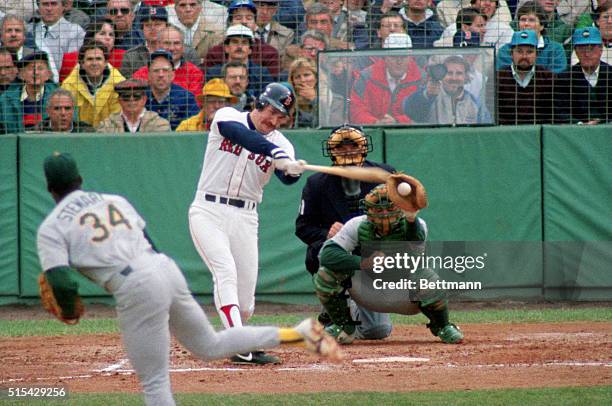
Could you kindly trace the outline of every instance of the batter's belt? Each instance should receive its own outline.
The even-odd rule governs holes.
[[[242,209],[250,210],[254,210],[257,206],[256,202],[250,200],[246,200],[217,195],[210,193],[204,193],[204,199],[209,202],[229,205],[235,207]]]

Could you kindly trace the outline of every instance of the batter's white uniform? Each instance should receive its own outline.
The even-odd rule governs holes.
[[[115,298],[120,330],[128,356],[142,384],[147,405],[173,405],[168,368],[171,331],[186,348],[202,359],[224,358],[234,353],[272,347],[279,344],[278,329],[271,327],[252,327],[215,332],[201,308],[193,298],[181,272],[173,260],[165,255],[154,251],[144,235],[145,222],[128,201],[120,196],[77,190],[64,197],[39,227],[37,242],[40,262],[44,271],[59,267],[73,266],[82,274],[110,292]]]
[[[194,245],[212,274],[214,286],[214,301],[226,328],[241,320],[228,321],[220,308],[230,305],[239,305],[241,319],[247,320],[253,313],[255,302],[255,292],[258,270],[258,223],[257,204],[262,201],[263,188],[269,181],[275,170],[272,158],[262,154],[255,154],[223,137],[219,132],[218,123],[225,121],[239,122],[249,128],[247,117],[249,113],[238,111],[230,106],[217,111],[210,128],[203,166],[195,197],[189,211],[189,226]],[[282,149],[294,160],[294,148],[281,132],[276,130],[261,136]]]

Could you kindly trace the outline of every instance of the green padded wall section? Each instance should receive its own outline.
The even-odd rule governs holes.
[[[17,175],[17,136],[2,136],[0,139],[0,180],[0,296],[5,295],[19,295],[18,262],[18,212]]]
[[[612,284],[612,220],[612,126],[603,126],[569,126],[561,127],[547,126],[543,127],[544,197],[544,237],[546,241],[545,272],[546,297],[554,299],[591,300],[610,300]]]
[[[88,135],[70,136],[22,136],[20,140],[20,187],[21,227],[22,295],[29,296],[38,294],[35,279],[40,270],[35,243],[37,228],[54,204],[46,189],[42,167],[43,159],[55,150],[69,152],[75,157],[84,180],[84,189],[123,195],[133,204],[147,222],[147,230],[158,248],[174,258],[186,275],[194,292],[201,293],[210,292],[210,277],[192,244],[188,229],[187,210],[193,198],[201,167],[206,139],[203,135],[184,135],[172,134],[141,137]],[[81,290],[84,295],[106,295],[104,290],[84,279]]]
[[[541,207],[540,127],[490,127],[486,128],[453,128],[398,130],[386,130],[386,161],[397,168],[420,179],[428,191],[429,207],[421,212],[421,216],[428,222],[430,241],[467,241],[463,245],[449,244],[450,254],[459,254],[463,251],[476,255],[487,254],[487,269],[478,273],[470,272],[448,275],[447,280],[481,281],[485,290],[465,293],[465,297],[478,298],[507,296],[530,297],[541,295],[542,271],[542,257],[540,241],[542,236]],[[518,242],[513,245],[501,242]]]

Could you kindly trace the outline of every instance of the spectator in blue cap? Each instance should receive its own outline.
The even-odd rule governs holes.
[[[198,114],[200,110],[195,97],[192,93],[173,82],[175,78],[175,72],[172,54],[164,49],[159,49],[152,53],[148,65],[148,80],[149,88],[146,93],[147,97],[147,102],[146,106],[148,110],[153,111],[169,121],[173,131],[182,121],[190,117]]]
[[[19,71],[18,75],[22,82],[12,84],[0,97],[0,122],[4,133],[17,133],[32,129],[40,122],[47,117],[46,106],[50,95],[57,86],[53,83],[48,82],[52,75],[49,64],[49,56],[44,52],[37,51],[22,58],[17,64]]]
[[[498,124],[516,125],[523,124],[548,124],[553,122],[554,104],[554,82],[556,78],[552,72],[536,66],[536,50],[538,42],[535,32],[530,30],[514,32],[510,45],[512,64],[499,70],[497,76],[498,84],[497,88],[498,96]]]
[[[603,49],[601,33],[597,27],[588,27],[575,30],[572,37],[573,48],[580,62],[560,77],[558,96],[563,104],[562,113],[564,122],[593,125],[612,122],[612,71],[611,66],[601,60]]]
[[[546,25],[547,14],[537,2],[533,1],[528,1],[519,7],[516,18],[516,22],[520,30],[533,30],[536,34],[538,42],[536,51],[537,53],[536,64],[554,73],[560,73],[567,70],[567,57],[565,51],[560,43],[551,40],[547,34]],[[510,54],[510,45],[506,44],[500,48],[496,59],[497,69],[510,65],[512,61]]]
[[[142,13],[141,25],[145,41],[139,45],[126,51],[120,69],[123,76],[129,78],[139,69],[146,66],[151,52],[159,48],[157,38],[159,32],[168,26],[168,14],[165,8],[161,7],[142,5],[139,14]]]

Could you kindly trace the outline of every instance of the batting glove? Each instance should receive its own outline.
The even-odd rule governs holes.
[[[289,157],[283,149],[279,148],[275,148],[275,149],[271,151],[272,157],[274,162],[275,168],[282,171],[286,171],[289,164],[295,161]]]
[[[284,173],[290,176],[297,177],[301,175],[305,170],[304,166],[307,162],[303,160],[299,160],[295,161],[291,161],[287,166]]]

